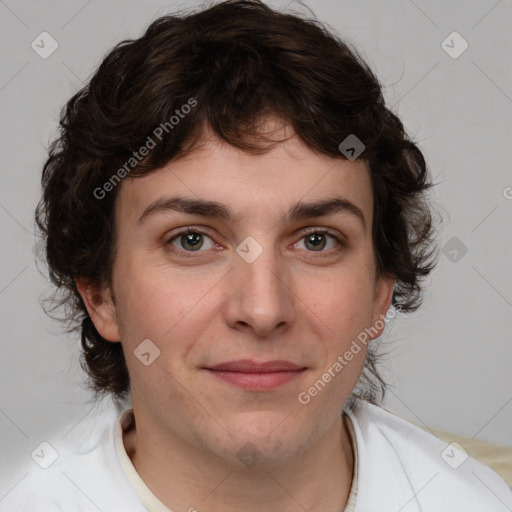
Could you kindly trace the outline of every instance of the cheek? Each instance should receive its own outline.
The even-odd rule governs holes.
[[[326,330],[331,331],[335,338],[347,340],[360,332],[364,328],[369,326],[373,312],[373,303],[374,289],[371,276],[365,266],[347,266],[336,272],[331,271],[329,275],[322,279],[316,278],[311,281],[315,283],[314,287],[306,283],[310,280],[306,276],[301,286],[303,299],[315,316],[321,320]]]
[[[119,318],[127,332],[128,338],[153,338],[160,340],[167,338],[173,330],[179,330],[183,321],[194,311],[204,295],[208,290],[208,281],[204,279],[195,279],[193,275],[181,273],[172,267],[155,264],[141,258],[141,261],[119,261],[117,276],[117,294],[122,298],[117,309]]]
[[[372,316],[372,288],[361,284],[361,279],[353,275],[349,279],[340,275],[338,280],[334,279],[323,287],[318,287],[314,300],[310,298],[311,312],[309,314],[310,326],[315,324],[315,319],[318,318],[322,321],[316,321],[318,328],[317,336],[318,342],[314,348],[317,364],[301,396],[303,400],[309,400],[316,411],[317,421],[322,422],[330,422],[349,397],[361,374],[367,356],[368,342],[361,335],[370,324]]]
[[[132,385],[142,393],[150,393],[157,389],[170,391],[176,387],[176,382],[171,376],[179,376],[179,381],[184,382],[190,377],[186,368],[201,344],[197,342],[203,338],[215,317],[220,299],[213,288],[219,276],[200,277],[180,272],[175,268],[141,264],[119,265],[118,280],[118,292],[120,299],[117,307],[118,321],[121,327],[121,338]],[[144,366],[134,353],[145,339],[149,340],[158,348],[154,349],[158,356],[150,366]],[[174,400],[172,393],[166,399]]]
[[[369,342],[364,337],[364,332],[371,324],[373,309],[373,284],[365,266],[354,265],[340,270],[324,282],[320,281],[314,294],[309,296],[307,304],[309,309],[310,326],[316,323],[318,331],[316,336],[319,341],[315,348],[318,363],[309,385],[313,386],[312,393],[318,392],[315,402],[327,411],[332,411],[345,402],[359,378],[365,362]]]

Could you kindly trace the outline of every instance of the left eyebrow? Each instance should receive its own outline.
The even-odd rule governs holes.
[[[167,211],[176,211],[188,214],[220,219],[228,222],[232,222],[236,219],[231,209],[225,205],[218,202],[200,199],[176,196],[168,198],[161,198],[152,203],[147,207],[139,218],[137,222],[141,223],[150,216]],[[307,203],[299,201],[289,209],[288,213],[279,220],[281,221],[288,222],[330,215],[337,213],[347,213],[357,218],[361,223],[365,231],[366,229],[366,223],[364,215],[361,209],[346,198],[336,197]]]
[[[310,218],[332,215],[339,212],[344,213],[349,213],[358,219],[362,224],[364,230],[366,230],[366,224],[364,214],[360,208],[346,198],[332,198],[309,203],[299,202],[294,205],[289,211],[285,219],[289,221],[300,220]]]

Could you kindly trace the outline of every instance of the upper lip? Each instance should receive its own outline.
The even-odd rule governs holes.
[[[210,370],[225,371],[230,371],[244,373],[265,373],[283,371],[296,371],[305,369],[305,366],[300,366],[289,361],[283,360],[278,360],[263,362],[258,362],[247,359],[242,360],[238,360],[226,362],[213,366],[206,367]]]

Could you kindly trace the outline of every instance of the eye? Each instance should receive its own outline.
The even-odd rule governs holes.
[[[179,251],[184,252],[202,252],[199,250],[203,248],[208,249],[215,247],[215,244],[211,238],[205,233],[199,230],[189,228],[178,233],[170,239],[167,243],[175,248]],[[205,238],[209,240],[205,245]]]
[[[189,257],[193,257],[193,253],[198,253],[208,251],[209,249],[220,248],[209,235],[200,229],[196,228],[187,227],[170,238],[166,244],[171,246],[173,251],[177,253],[181,256]],[[295,248],[303,249],[302,244],[307,252],[327,253],[334,249],[335,251],[348,246],[347,242],[341,237],[336,236],[325,229],[317,228],[312,228],[305,234],[292,246]]]
[[[308,252],[327,252],[331,249],[338,249],[346,245],[342,239],[327,231],[327,230],[315,228],[302,237],[300,241],[293,246],[301,249],[300,245],[304,240],[304,246]]]

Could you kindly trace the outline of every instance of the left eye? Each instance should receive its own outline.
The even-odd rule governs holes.
[[[204,247],[204,239],[206,238],[211,241],[211,246],[205,249],[211,249],[215,244],[211,238],[207,235],[199,231],[189,231],[180,233],[168,241],[175,247],[174,241],[181,242],[181,248],[188,252],[195,252]]]
[[[310,250],[313,252],[322,252],[322,250],[326,248],[329,240],[334,244],[332,247],[328,247],[327,246],[327,250],[331,249],[337,245],[341,245],[339,239],[333,235],[323,231],[315,231],[307,234],[300,239],[300,242],[294,245],[297,246],[304,240],[304,245],[308,251]]]

